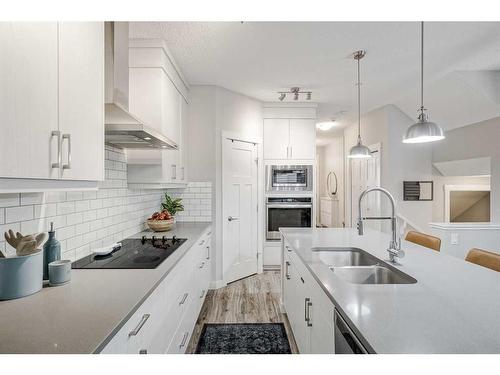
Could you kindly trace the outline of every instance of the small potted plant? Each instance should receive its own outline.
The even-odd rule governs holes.
[[[162,205],[162,212],[156,212],[147,220],[147,224],[150,229],[156,232],[161,232],[168,231],[172,228],[175,223],[175,215],[176,213],[184,210],[181,198],[177,198],[173,199],[165,192],[165,201]]]

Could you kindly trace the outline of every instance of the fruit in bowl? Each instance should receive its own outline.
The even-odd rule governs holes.
[[[146,222],[150,229],[156,232],[162,232],[171,230],[171,229],[175,222],[174,217],[166,210],[159,212],[155,212]]]

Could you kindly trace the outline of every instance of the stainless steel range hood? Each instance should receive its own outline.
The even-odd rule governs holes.
[[[128,74],[128,22],[105,22],[105,73],[106,77],[105,86],[106,90],[105,95],[106,99],[105,112],[105,142],[116,147],[127,149],[177,149],[177,144],[133,115],[128,112],[128,93],[129,87]]]

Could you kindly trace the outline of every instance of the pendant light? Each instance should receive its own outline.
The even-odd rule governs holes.
[[[445,137],[443,129],[433,122],[428,121],[428,117],[425,112],[424,101],[423,80],[424,82],[424,22],[421,22],[421,102],[420,113],[418,117],[418,121],[407,129],[406,133],[403,139],[403,143],[422,143],[438,141],[444,139]]]
[[[372,157],[370,149],[362,144],[360,132],[361,107],[360,102],[360,90],[361,86],[360,77],[360,61],[365,55],[365,51],[361,50],[354,53],[354,58],[357,62],[357,74],[358,82],[357,80],[358,117],[358,135],[357,144],[351,148],[348,157],[351,158],[368,158]]]

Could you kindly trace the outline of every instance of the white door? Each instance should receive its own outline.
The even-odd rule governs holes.
[[[352,209],[351,216],[351,224],[355,227],[358,217],[358,204],[361,193],[368,188],[376,187],[380,187],[380,144],[369,146],[373,157],[365,159],[351,159],[351,205]],[[363,200],[363,216],[374,216],[380,214],[381,206],[380,194],[375,193],[371,193]],[[365,222],[365,226],[380,231],[381,227],[381,222],[377,220],[370,220]]]
[[[289,156],[289,126],[290,120],[286,119],[264,119],[264,159],[287,159]]]
[[[62,160],[62,179],[75,180],[104,180],[104,26],[103,22],[61,22],[59,26],[59,128],[63,137],[61,144]]]
[[[23,178],[59,178],[59,168],[52,168],[52,163],[57,163],[57,137],[51,137],[52,131],[58,131],[57,107],[58,103],[57,51],[58,39],[56,22],[33,23],[29,22],[0,22],[0,177]]]
[[[314,121],[309,119],[291,119],[289,132],[290,134],[290,149],[289,158],[294,159],[314,159],[315,157],[316,138],[315,125]]]
[[[223,266],[224,280],[228,283],[248,276],[257,272],[257,167],[258,163],[257,156],[257,145],[251,143],[223,138],[222,159],[223,189],[223,205],[222,209],[223,217]]]

